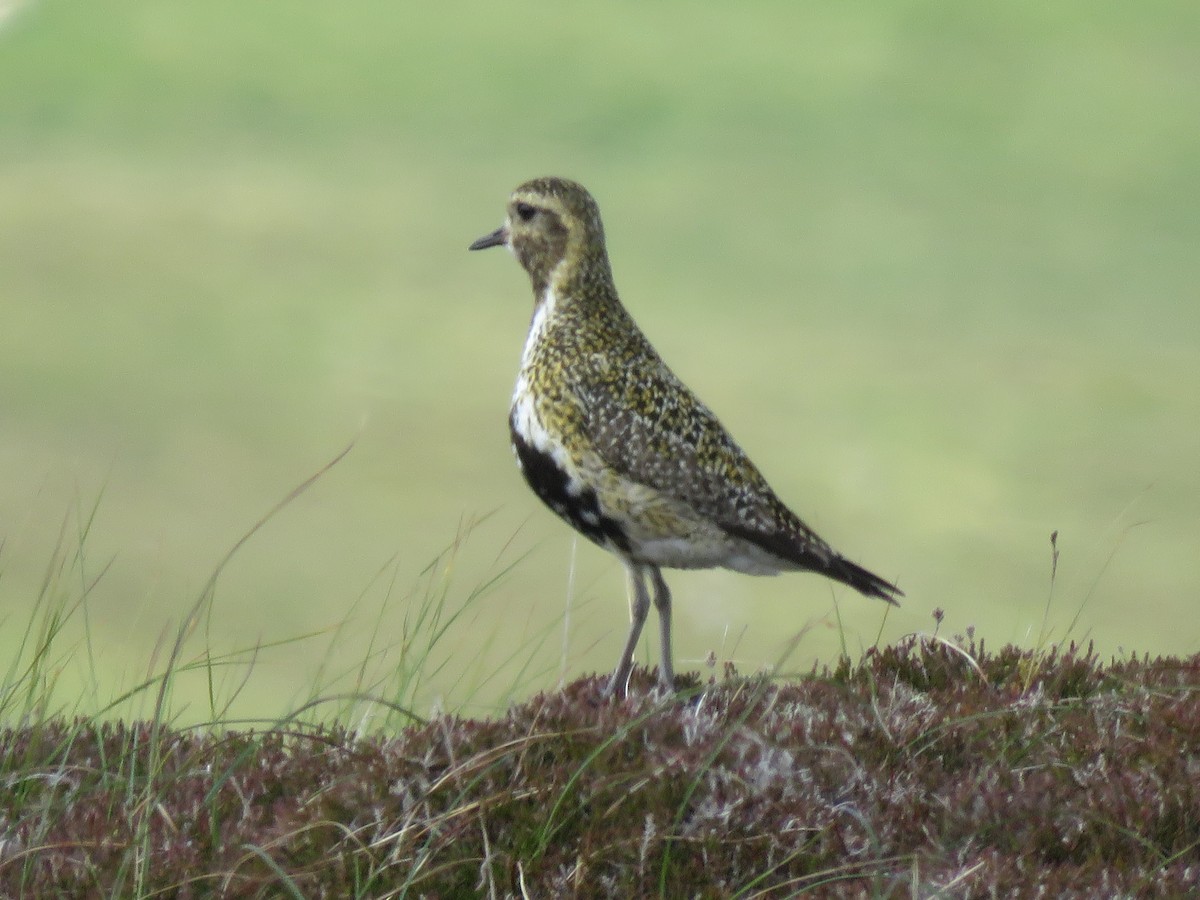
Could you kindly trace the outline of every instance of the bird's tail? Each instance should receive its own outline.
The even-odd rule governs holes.
[[[823,573],[836,580],[850,586],[866,596],[881,599],[894,605],[899,605],[898,598],[905,595],[898,587],[860,566],[840,556],[835,556]]]
[[[865,596],[881,599],[894,605],[899,605],[898,598],[905,595],[898,587],[840,555],[797,519],[793,529],[766,534],[747,528],[727,525],[723,527],[727,533],[751,542],[774,555],[781,569],[813,571],[854,588]]]

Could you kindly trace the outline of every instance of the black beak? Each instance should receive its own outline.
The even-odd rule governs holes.
[[[502,226],[495,231],[478,239],[471,244],[468,249],[472,251],[485,249],[496,246],[506,245],[508,238],[506,226]]]

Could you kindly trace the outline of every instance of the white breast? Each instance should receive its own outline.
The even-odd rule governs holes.
[[[551,289],[547,289],[541,301],[536,306],[523,351],[521,365],[514,389],[510,416],[512,426],[523,439],[539,452],[550,456],[557,467],[568,476],[568,490],[576,494],[583,489],[577,476],[575,467],[560,444],[553,441],[538,415],[534,397],[530,387],[527,372],[532,360],[534,349],[544,333],[558,300]]]

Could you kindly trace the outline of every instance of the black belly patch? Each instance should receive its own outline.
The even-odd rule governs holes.
[[[627,536],[617,521],[601,513],[596,493],[588,487],[576,492],[569,490],[567,474],[557,466],[551,456],[536,449],[514,430],[511,430],[512,443],[522,474],[532,490],[547,506],[575,529],[594,542],[607,549],[615,549],[627,553],[631,549]]]

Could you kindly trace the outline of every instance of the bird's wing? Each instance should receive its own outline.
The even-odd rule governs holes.
[[[832,548],[778,498],[759,471],[708,408],[660,361],[649,373],[641,366],[615,372],[606,367],[601,378],[588,379],[585,366],[576,370],[577,423],[603,463],[634,483],[648,486],[670,498],[681,501],[731,535],[748,541],[799,567],[820,572],[865,594],[895,604],[903,592],[891,583],[848,560]]]
[[[781,522],[797,547],[810,542],[817,548],[826,545],[775,496],[765,479],[708,408],[660,362],[651,375],[643,371],[610,372],[602,384],[582,385],[583,428],[603,462],[634,482],[648,486],[693,508],[696,512],[738,536],[779,536]]]

